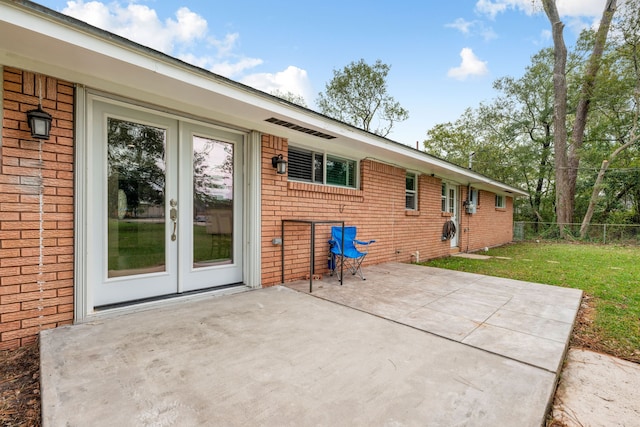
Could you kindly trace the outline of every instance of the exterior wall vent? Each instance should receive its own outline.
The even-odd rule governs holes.
[[[273,118],[266,119],[265,121],[288,128],[294,130],[328,140],[337,138],[336,137],[325,133],[294,124],[294,123],[289,122],[272,117]]]

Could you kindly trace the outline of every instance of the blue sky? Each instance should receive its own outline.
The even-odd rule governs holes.
[[[371,64],[379,59],[392,67],[387,80],[389,93],[409,112],[410,119],[396,125],[389,138],[412,146],[425,139],[427,130],[439,123],[456,120],[467,107],[475,107],[495,96],[492,86],[493,81],[502,76],[521,77],[532,55],[544,47],[551,46],[550,27],[539,0],[374,1],[331,0],[313,1],[288,0],[254,1],[183,0],[91,1],[35,0],[38,3],[230,78],[268,92],[278,90],[302,95],[310,108],[315,108],[315,99],[333,75],[333,71],[361,59]],[[556,0],[565,25],[566,44],[572,44],[581,28],[596,25],[606,0]]]

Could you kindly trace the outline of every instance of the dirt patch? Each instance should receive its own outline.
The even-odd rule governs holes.
[[[597,426],[620,427],[636,425],[640,417],[640,401],[637,397],[637,390],[640,383],[640,365],[608,355],[587,350],[574,348],[569,351],[559,384],[555,394],[552,415],[553,420],[560,422],[569,427]]]
[[[16,350],[10,350],[0,351],[0,425],[10,427],[24,426],[37,427],[41,425],[40,383],[39,360],[39,344],[35,342]]]
[[[635,395],[640,384],[640,353],[628,354],[616,354],[615,350],[606,346],[594,327],[595,301],[591,296],[585,294],[578,312],[570,343],[571,347],[568,353],[554,398],[553,405],[546,427],[620,426],[635,425],[640,416],[640,402]]]

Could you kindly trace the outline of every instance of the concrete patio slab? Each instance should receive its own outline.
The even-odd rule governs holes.
[[[351,307],[428,332],[557,373],[561,366],[582,295],[580,290],[415,265],[390,263],[366,267],[366,280],[346,274],[342,287],[335,276],[315,283],[312,295]],[[299,291],[309,293],[309,282],[296,282],[286,285]],[[396,310],[387,309],[391,304]]]
[[[472,333],[462,340],[463,343],[513,359],[518,360],[555,373],[559,373],[562,364],[564,352],[566,351],[566,344],[551,340],[538,337],[506,328],[497,327],[487,324],[482,324]]]
[[[476,426],[502,425],[541,426],[558,377],[549,361],[519,362],[518,357],[482,350],[481,335],[474,337],[478,342],[472,346],[385,318],[279,286],[227,296],[168,302],[159,307],[89,323],[43,331],[40,340],[43,426],[186,425],[453,425]],[[417,287],[423,284],[430,296],[415,304],[420,288],[399,293],[398,310],[386,312],[391,318],[403,313],[418,323],[430,317],[419,311],[435,301],[433,295],[449,295],[485,279],[481,276],[450,275],[446,292],[428,284],[430,277],[447,278],[447,272],[403,264],[387,264],[368,270],[369,281],[346,280],[343,287],[331,283],[335,278],[324,279],[317,290],[344,297],[358,295],[361,307],[371,306],[372,290],[362,293],[370,286],[389,284],[379,307],[393,307],[391,288],[402,288],[404,283]],[[539,342],[521,339],[520,345],[536,353]],[[397,274],[405,268],[414,274],[405,282]],[[479,328],[499,328],[482,323],[464,339],[472,337]],[[558,341],[535,337],[563,346]]]

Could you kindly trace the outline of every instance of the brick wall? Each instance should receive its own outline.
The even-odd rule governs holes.
[[[0,349],[13,348],[35,340],[39,331],[73,322],[73,290],[74,252],[73,121],[74,89],[72,84],[5,66],[3,73],[3,111],[2,144],[0,148]],[[281,219],[344,220],[347,225],[357,225],[360,239],[377,239],[364,265],[391,261],[412,262],[414,252],[419,251],[421,260],[450,254],[450,242],[441,240],[442,226],[448,218],[440,209],[441,180],[424,174],[419,177],[418,197],[419,209],[411,212],[405,209],[405,169],[369,160],[360,161],[360,190],[341,188],[287,181],[287,175],[277,175],[270,162],[274,155],[287,153],[288,140],[268,135],[262,135],[262,285],[267,286],[281,283],[281,246],[272,244],[272,238],[281,237]],[[460,213],[459,242],[464,251],[511,242],[513,200],[507,197],[505,209],[496,209],[493,193],[481,192],[477,214],[470,216]],[[308,272],[310,230],[308,225],[288,225],[286,233],[285,281],[303,279]],[[26,112],[38,106],[39,82],[42,82],[42,107],[53,116],[51,139],[44,141],[32,140],[26,120]],[[318,226],[315,244],[317,273],[326,273],[330,225]],[[466,188],[461,186],[461,201],[465,196]]]
[[[505,197],[505,208],[495,208],[495,194],[490,192],[483,191],[479,191],[479,202],[476,207],[476,213],[472,215],[463,213],[460,215],[459,228],[459,244],[462,251],[475,251],[485,247],[491,247],[501,245],[507,242],[511,242],[513,237],[513,198],[509,197]],[[461,200],[466,200],[467,187],[461,187]]]
[[[441,179],[420,174],[418,186],[418,211],[405,210],[405,179],[406,173],[404,169],[370,160],[360,161],[360,190],[330,187],[298,182],[288,182],[286,175],[277,175],[271,164],[271,158],[280,153],[286,157],[288,140],[264,134],[262,140],[262,285],[267,287],[281,282],[281,246],[272,244],[272,239],[281,236],[281,219],[341,220],[358,227],[358,237],[363,240],[375,239],[376,243],[371,245],[364,265],[391,261],[406,262],[414,261],[412,254],[419,250],[420,260],[450,255],[450,241],[441,241],[442,227],[448,216],[441,212]],[[499,212],[494,207],[493,194],[482,192],[482,205],[477,214],[469,217],[472,222],[467,232],[459,231],[459,239],[472,238],[469,246],[473,249],[511,242],[511,199],[507,197],[507,207]],[[287,225],[285,232],[285,282],[304,278],[309,271],[310,226],[306,225]],[[331,225],[317,225],[315,249],[316,257],[315,273],[326,273],[329,235]],[[467,221],[467,215],[461,211],[461,221]],[[465,197],[462,191],[461,200]]]
[[[74,258],[73,213],[73,122],[74,88],[70,83],[12,68],[5,67],[3,71],[3,111],[2,144],[0,152],[0,349],[14,348],[35,340],[39,331],[73,322],[73,262]],[[38,107],[39,82],[42,83],[42,108],[53,116],[51,139],[43,141],[31,139],[25,112]]]

